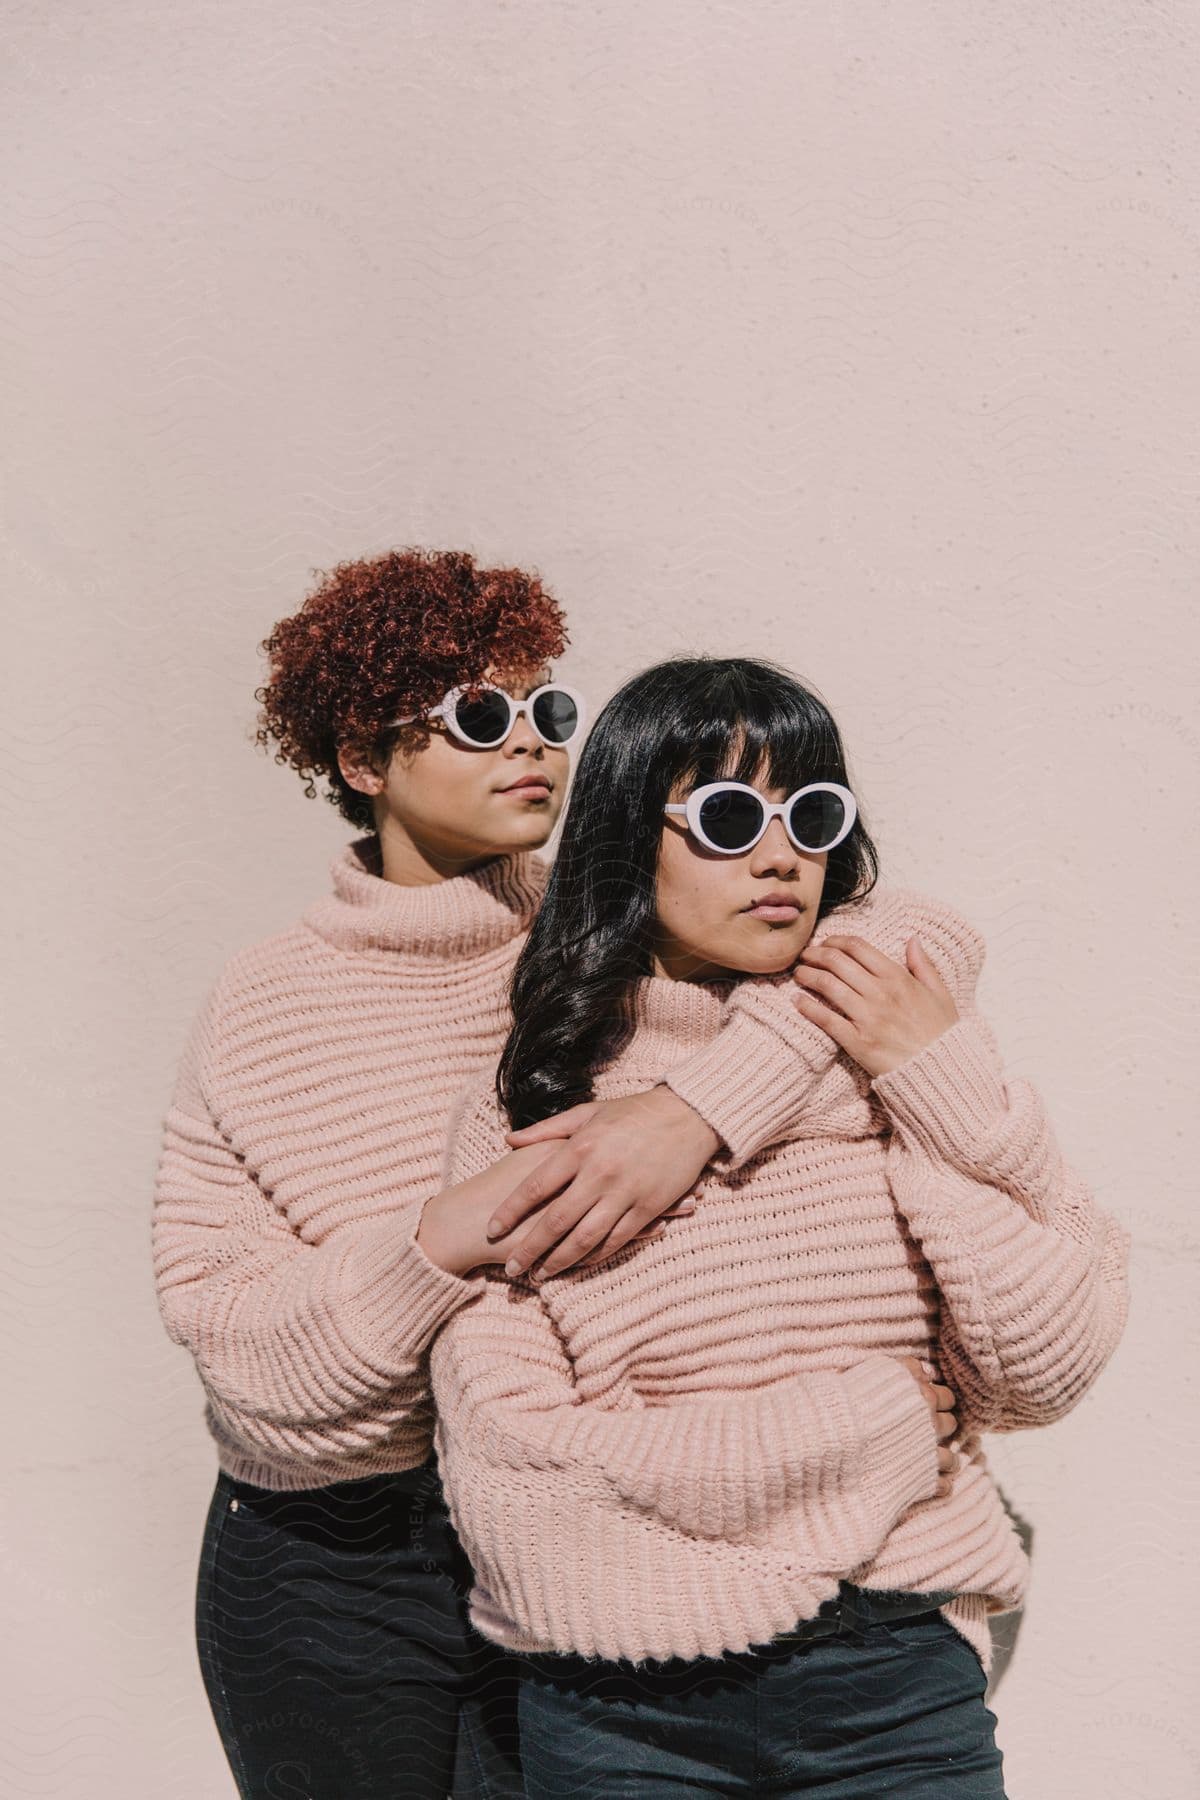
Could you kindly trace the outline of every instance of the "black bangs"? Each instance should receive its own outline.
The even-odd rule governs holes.
[[[672,782],[683,779],[697,785],[720,779],[732,779],[766,788],[784,788],[788,793],[815,780],[844,780],[845,759],[838,728],[826,708],[788,673],[772,664],[739,658],[709,664],[710,682],[680,680],[685,697],[680,710],[693,716],[672,719],[681,754],[671,773]],[[701,659],[689,664],[675,663],[676,670],[702,671],[706,665]]]

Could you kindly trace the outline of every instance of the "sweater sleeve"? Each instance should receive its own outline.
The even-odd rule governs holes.
[[[165,1122],[155,1184],[151,1230],[153,1270],[160,1313],[171,1340],[190,1349],[213,1410],[233,1436],[265,1460],[288,1463],[358,1454],[422,1411],[428,1424],[427,1346],[441,1322],[480,1291],[479,1278],[461,1279],[434,1266],[415,1240],[426,1195],[367,1222],[346,1225],[315,1246],[300,1236],[255,1178],[222,1129],[209,1075],[220,1031],[220,981],[198,1013],[186,1045]]]
[[[721,1171],[737,1170],[761,1149],[788,1136],[803,1115],[822,1076],[832,1065],[840,1049],[832,1037],[799,1011],[795,1003],[796,986],[789,973],[748,979],[739,983],[724,1007],[721,1029],[713,1039],[663,1077],[665,1083],[712,1127],[726,1146],[711,1159]]]
[[[929,1408],[913,1376],[887,1353],[865,1355],[842,1371],[804,1373],[766,1386],[663,1406],[602,1407],[581,1399],[568,1353],[537,1289],[526,1277],[509,1281],[488,1269],[479,1305],[461,1310],[442,1327],[431,1352],[434,1402],[443,1421],[450,1477],[497,1483],[515,1510],[532,1491],[523,1485],[524,1471],[551,1482],[567,1509],[596,1507],[660,1529],[731,1543],[748,1542],[784,1510],[794,1523],[797,1552],[813,1556],[816,1566],[850,1570],[875,1554],[901,1513],[937,1490],[938,1442]],[[494,1162],[505,1148],[494,1095],[489,1089],[462,1118],[447,1161],[450,1182],[464,1181]]]
[[[884,1151],[892,1192],[938,1281],[943,1303],[940,1349],[943,1372],[963,1402],[963,1417],[978,1429],[1013,1429],[1051,1422],[1071,1410],[1093,1384],[1121,1338],[1128,1310],[1128,1234],[1098,1204],[1083,1176],[1064,1160],[1041,1098],[1028,1080],[1006,1077],[995,1035],[974,1002],[974,984],[985,953],[981,936],[949,907],[939,904],[926,926],[957,957],[965,1003],[955,1024],[898,1067],[874,1079],[870,1086],[886,1110],[890,1131]]]

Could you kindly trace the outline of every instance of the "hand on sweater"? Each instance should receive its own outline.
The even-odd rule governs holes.
[[[495,1208],[492,1229],[510,1236],[538,1205],[545,1208],[506,1258],[506,1273],[513,1275],[532,1269],[535,1279],[554,1275],[575,1264],[581,1267],[600,1261],[638,1235],[647,1236],[655,1220],[695,1208],[689,1192],[721,1142],[715,1130],[667,1086],[661,1084],[626,1097],[584,1103],[505,1136],[510,1144],[555,1150]]]
[[[947,1497],[952,1490],[953,1476],[960,1466],[960,1456],[952,1444],[945,1444],[940,1440],[953,1439],[958,1429],[956,1411],[957,1401],[951,1389],[939,1383],[930,1383],[916,1358],[909,1356],[896,1359],[914,1376],[931,1411],[939,1443],[938,1456],[939,1478],[935,1497]]]
[[[951,1027],[960,1017],[952,994],[917,935],[911,936],[906,943],[907,968],[859,935],[828,934],[819,945],[807,945],[791,975],[802,990],[794,997],[798,1009],[826,1032],[874,1079],[899,1067]]]
[[[423,1209],[416,1240],[429,1260],[446,1271],[460,1276],[487,1265],[506,1263],[514,1254],[522,1255],[528,1230],[537,1230],[540,1240],[553,1246],[569,1226],[545,1222],[550,1201],[563,1185],[563,1178],[549,1170],[539,1186],[549,1198],[540,1201],[542,1212],[530,1228],[525,1221],[535,1202],[522,1202],[516,1212],[517,1226],[489,1236],[489,1223],[520,1183],[527,1181],[532,1171],[553,1158],[553,1146],[538,1144],[508,1153],[476,1175],[430,1197]],[[647,1239],[667,1229],[661,1216],[644,1222],[638,1217],[620,1242],[637,1235]],[[670,1207],[666,1217],[694,1211],[695,1201],[686,1196]],[[620,1246],[616,1242],[599,1247],[596,1260]],[[590,1221],[585,1221],[583,1243],[597,1244],[597,1237],[587,1235]],[[566,1256],[560,1266],[568,1266],[580,1253]]]

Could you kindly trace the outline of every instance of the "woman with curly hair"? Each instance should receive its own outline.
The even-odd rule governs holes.
[[[790,1006],[745,1015],[726,1048],[682,1055],[663,1078],[589,1110],[520,1183],[513,1226],[488,1230],[529,1159],[514,1150],[474,1180],[443,1188],[440,1169],[453,1098],[475,1069],[494,1063],[509,1025],[508,981],[545,887],[544,845],[557,820],[583,723],[581,695],[552,676],[567,637],[561,608],[534,574],[478,567],[469,554],[409,549],[338,565],[269,637],[258,741],[327,796],[359,834],[331,863],[332,888],[288,928],[233,954],[208,991],[189,1036],[165,1124],[151,1226],[156,1289],[167,1333],[194,1356],[219,1466],[204,1533],[196,1598],[197,1643],[207,1694],[240,1793],[359,1800],[381,1796],[520,1795],[512,1661],[471,1627],[466,1603],[474,1578],[446,1510],[433,1449],[427,1350],[438,1327],[482,1298],[486,1275],[537,1243],[567,1264],[596,1263],[663,1232],[696,1204],[689,1192],[709,1160],[762,1142],[791,1104],[785,1080],[763,1092],[753,1064],[774,1061],[801,1024]]]
[[[879,884],[836,724],[820,700],[784,669],[748,659],[678,658],[634,676],[604,708],[582,754],[547,894],[513,972],[511,1031],[497,1067],[459,1097],[446,1176],[465,1185],[489,1171],[516,1137],[532,1166],[583,1109],[644,1087],[790,993],[795,998],[793,1043],[755,1075],[792,1093],[791,1114],[764,1145],[711,1171],[696,1209],[657,1240],[634,1239],[601,1266],[527,1274],[528,1245],[505,1276],[486,1269],[482,1299],[444,1320],[430,1352],[437,1448],[451,1516],[477,1574],[470,1615],[486,1637],[522,1657],[518,1707],[528,1797],[748,1795],[1003,1800],[1002,1764],[985,1698],[990,1615],[1021,1604],[1029,1566],[986,1463],[981,1433],[1045,1426],[1074,1408],[1105,1367],[1125,1327],[1127,1236],[1062,1157],[1043,1103],[1029,1082],[1009,1076],[974,994],[985,941],[951,905],[921,891]]]

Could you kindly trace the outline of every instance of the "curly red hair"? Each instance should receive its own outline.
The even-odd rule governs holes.
[[[323,574],[297,613],[278,622],[259,648],[269,657],[270,679],[254,693],[261,706],[256,741],[263,749],[276,742],[275,762],[295,768],[305,778],[307,796],[315,797],[314,776],[329,779],[328,798],[349,822],[367,832],[376,828],[371,798],[347,785],[337,763],[337,748],[348,745],[383,763],[402,739],[412,749],[428,741],[430,726],[422,718],[402,728],[388,725],[391,718],[435,705],[450,688],[479,680],[490,665],[500,670],[533,670],[561,655],[568,638],[563,611],[536,574],[513,568],[479,569],[470,553],[406,548],[340,564]]]

